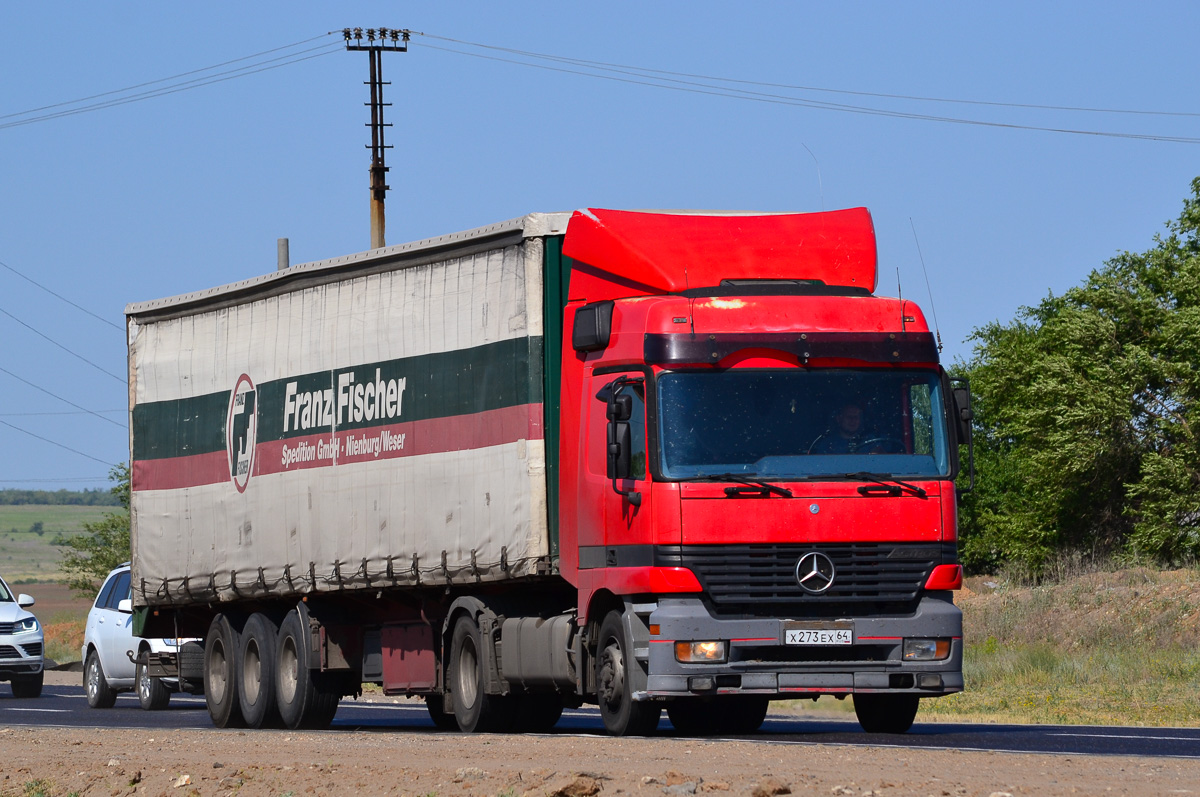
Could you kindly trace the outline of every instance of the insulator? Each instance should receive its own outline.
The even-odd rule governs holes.
[[[354,38],[360,41],[363,37],[363,29],[360,27],[356,27],[354,30]]]
[[[373,43],[375,36],[375,29],[369,27],[366,32],[368,41]]]
[[[344,28],[342,32],[343,32],[344,40],[348,42],[351,37],[351,28]]]

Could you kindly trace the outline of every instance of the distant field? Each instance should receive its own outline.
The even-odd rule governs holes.
[[[58,564],[62,547],[51,544],[55,539],[68,538],[84,531],[83,524],[101,519],[116,508],[99,506],[48,505],[0,505],[0,573],[9,583],[26,580],[52,581],[59,578]],[[31,530],[40,521],[41,534]]]

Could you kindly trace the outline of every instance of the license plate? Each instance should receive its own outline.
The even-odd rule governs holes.
[[[804,625],[787,625],[784,630],[785,644],[789,645],[810,646],[825,646],[848,645],[853,644],[853,628],[845,626],[837,627],[831,626],[823,627]]]

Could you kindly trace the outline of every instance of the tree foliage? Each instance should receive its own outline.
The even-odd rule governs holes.
[[[1083,284],[1021,311],[1011,324],[992,323],[974,330],[975,354],[965,367],[975,398],[978,490],[963,502],[963,562],[977,570],[1013,562],[1037,572],[1052,557],[1065,553],[1103,556],[1126,555],[1173,563],[1200,557],[1200,272],[1200,181],[1198,177],[1180,215],[1145,253],[1123,253],[1090,274]]]
[[[116,483],[110,491],[117,498],[122,510],[115,512],[109,512],[99,521],[83,523],[87,535],[75,535],[68,543],[60,564],[60,569],[67,578],[68,586],[80,594],[94,596],[106,575],[116,566],[129,561],[131,552],[130,499],[130,471],[128,465],[120,464],[111,469],[109,476]]]

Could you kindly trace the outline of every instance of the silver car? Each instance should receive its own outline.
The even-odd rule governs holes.
[[[140,704],[145,710],[160,710],[168,705],[171,693],[180,689],[179,678],[154,677],[149,663],[166,655],[174,658],[181,644],[189,640],[139,638],[133,635],[130,567],[128,563],[116,568],[109,573],[88,615],[81,657],[84,662],[83,679],[88,703],[91,708],[107,708],[113,706],[118,693],[136,689]]]
[[[42,629],[36,617],[26,609],[36,603],[31,596],[23,593],[15,596],[4,581],[0,578],[0,681],[10,681],[14,698],[31,698],[40,696],[43,687],[44,669],[44,641]]]

